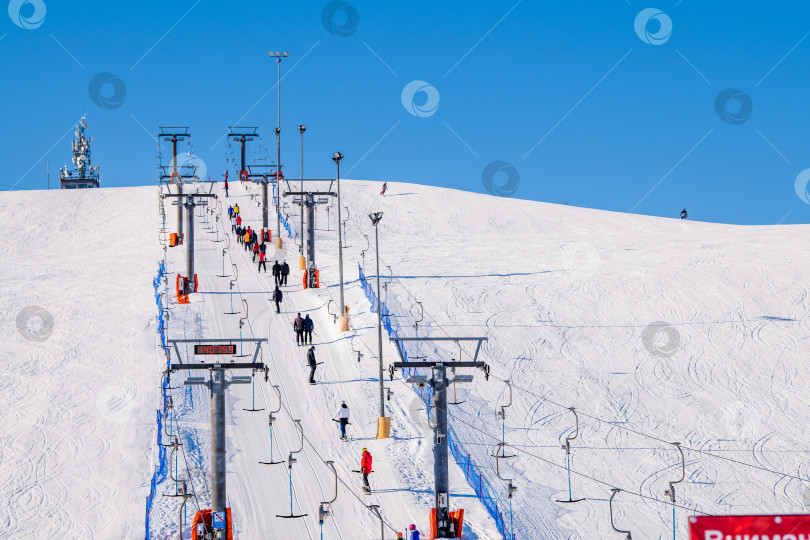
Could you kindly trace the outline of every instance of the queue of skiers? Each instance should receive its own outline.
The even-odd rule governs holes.
[[[228,215],[238,242],[244,245],[246,251],[252,251],[254,264],[258,259],[258,270],[267,272],[266,261],[267,246],[263,237],[259,242],[258,234],[249,226],[243,227],[238,205],[228,206]],[[309,369],[308,382],[313,385],[317,384],[315,378],[317,366],[323,363],[316,360],[315,347],[312,343],[314,324],[313,320],[308,313],[303,318],[299,312],[294,319],[292,324],[298,346],[309,345],[306,354],[306,364]],[[280,313],[280,306],[284,296],[280,287],[286,285],[290,269],[286,261],[274,261],[271,271],[274,278],[275,286],[270,298],[275,304],[277,313]],[[371,453],[363,447],[360,459],[360,468],[357,472],[362,473],[362,489],[367,494],[371,493],[369,477],[373,471]],[[350,409],[344,400],[333,418],[338,425],[341,441],[348,441],[347,429],[350,424]],[[396,537],[410,540],[420,540],[420,534],[415,524],[410,524],[404,535],[398,532]],[[384,185],[381,195],[385,195],[388,185]],[[227,174],[226,172],[225,187],[227,197]]]

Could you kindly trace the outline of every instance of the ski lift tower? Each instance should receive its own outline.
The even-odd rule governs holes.
[[[246,177],[249,181],[256,181],[262,183],[262,225],[261,236],[262,240],[269,240],[269,234],[265,236],[265,231],[269,231],[268,191],[268,183],[275,184],[278,190],[278,171],[276,166],[271,164],[253,164],[247,166]],[[280,236],[280,231],[277,231],[277,236]]]
[[[308,189],[303,188],[297,191],[292,189],[288,180],[282,178],[286,185],[285,197],[294,197],[293,202],[297,204],[301,204],[305,207],[306,223],[305,227],[306,231],[302,230],[302,242],[305,246],[306,260],[306,287],[317,288],[319,284],[318,270],[315,261],[315,206],[329,203],[328,197],[337,197],[337,193],[332,191],[333,179],[298,179],[302,186],[308,183],[328,183],[328,187],[324,190]],[[281,191],[277,185],[277,194]]]
[[[390,340],[394,342],[447,341],[477,341],[477,347],[472,361],[436,361],[394,362],[390,368],[391,379],[395,369],[422,368],[430,368],[432,376],[413,374],[406,379],[406,383],[417,384],[421,386],[430,385],[432,392],[432,407],[434,411],[434,449],[435,505],[430,514],[431,538],[440,539],[460,538],[463,524],[463,510],[449,512],[449,491],[447,402],[447,389],[450,383],[467,383],[473,380],[473,375],[455,374],[455,368],[478,368],[483,370],[488,380],[489,367],[483,362],[476,361],[483,341],[487,341],[487,337],[395,337]],[[447,369],[451,370],[452,380],[447,379]]]
[[[178,205],[178,211],[181,212],[183,207],[187,210],[188,220],[188,234],[186,244],[186,255],[187,275],[183,278],[182,289],[180,285],[181,277],[178,273],[177,282],[177,291],[178,299],[182,296],[197,292],[197,278],[194,272],[194,208],[197,206],[207,206],[208,202],[205,198],[218,198],[213,194],[197,194],[193,193],[185,194],[168,194],[164,197],[177,198],[178,202],[172,203]]]
[[[246,167],[246,141],[252,141],[259,137],[257,131],[258,127],[245,127],[233,126],[229,128],[228,137],[236,142],[239,142],[241,151],[240,156],[240,163],[239,180],[247,179],[248,170]]]
[[[190,139],[190,135],[187,127],[160,127],[160,131],[158,138],[163,141],[171,142],[172,147],[171,170],[167,171],[165,166],[160,166],[160,181],[168,184],[176,184],[177,188],[177,193],[182,195],[182,183],[185,178],[180,176],[177,163],[177,142]],[[183,231],[183,221],[182,208],[178,207],[177,226],[177,234],[180,243],[182,243]],[[169,172],[168,176],[164,173]],[[192,178],[196,179],[196,175]]]
[[[242,363],[217,361],[206,363],[179,362],[170,364],[169,373],[185,370],[209,370],[209,377],[187,377],[184,384],[189,386],[193,385],[204,386],[210,390],[211,432],[211,480],[212,504],[210,513],[202,509],[195,517],[195,523],[202,525],[202,533],[210,532],[211,536],[196,535],[197,538],[211,538],[215,540],[231,540],[233,526],[230,522],[230,510],[227,506],[226,487],[226,442],[225,391],[231,384],[251,384],[252,376],[232,376],[230,380],[226,380],[226,371],[241,369],[249,369],[254,373],[263,372],[267,381],[269,372],[263,362],[256,361],[265,338],[232,338],[228,339],[187,339],[167,340],[175,349],[179,361],[180,357],[177,343],[194,345],[194,355],[236,356],[236,343],[251,342],[257,345],[251,362]]]
[[[73,169],[69,170],[67,165],[60,169],[60,189],[99,188],[100,181],[99,168],[91,166],[91,149],[92,137],[87,138],[86,133],[87,126],[85,122],[85,116],[83,116],[80,123],[76,125],[75,138],[72,142],[72,150],[73,156],[72,161]]]

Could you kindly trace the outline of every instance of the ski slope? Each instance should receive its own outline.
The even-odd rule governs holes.
[[[110,190],[79,190],[40,192],[5,192],[0,196],[1,280],[0,340],[4,347],[0,379],[0,407],[3,411],[0,438],[0,526],[7,538],[138,538],[143,532],[143,505],[151,462],[156,404],[159,396],[156,374],[154,331],[155,309],[151,279],[160,250],[155,229],[158,196],[155,188],[129,188]]]
[[[260,358],[270,366],[270,381],[228,388],[228,498],[239,538],[319,538],[318,503],[333,498],[334,478],[323,460],[333,460],[339,477],[338,496],[323,527],[323,538],[379,538],[379,521],[365,506],[378,503],[389,538],[413,521],[425,533],[433,491],[431,437],[420,401],[398,374],[388,406],[393,438],[375,441],[377,406],[376,318],[358,282],[358,263],[374,276],[373,228],[366,215],[373,211],[385,212],[379,231],[384,298],[401,335],[413,335],[412,324],[422,316],[418,335],[488,337],[480,356],[492,369],[488,382],[479,371],[473,383],[458,387],[449,420],[461,445],[486,472],[508,525],[518,538],[621,538],[611,527],[608,503],[612,487],[623,489],[614,500],[614,522],[640,539],[672,538],[673,508],[664,492],[680,475],[680,456],[672,441],[685,447],[685,481],[676,485],[676,539],[688,539],[687,518],[694,513],[798,513],[806,510],[808,396],[797,386],[807,377],[807,270],[806,226],[743,227],[638,216],[509,199],[408,184],[391,184],[384,198],[377,182],[342,181],[346,241],[344,275],[352,332],[341,336],[333,323],[338,279],[335,207],[318,209],[318,263],[324,288],[302,291],[295,243],[284,236],[292,271],[280,315],[269,300],[273,277],[257,273],[250,255],[219,229],[196,228],[200,290],[186,306],[172,301],[167,331],[171,338],[237,337],[247,301],[243,336],[269,339]],[[10,537],[49,538],[61,533],[83,538],[141,537],[145,500],[157,453],[155,420],[163,358],[156,346],[153,277],[161,256],[157,187],[138,188],[2,194],[3,259],[3,342],[9,344],[2,368],[4,421],[0,434],[0,487],[5,501],[0,520]],[[210,504],[209,467],[210,435],[207,390],[181,385],[183,375],[172,378],[177,430],[183,443],[177,469],[192,480],[197,497],[188,501],[187,517]],[[465,538],[497,539],[502,536],[456,465],[451,468],[451,506],[465,508]],[[177,538],[179,499],[161,497],[175,488],[169,478],[159,485],[151,515],[151,538]],[[309,516],[286,521],[275,516],[291,512],[287,466],[258,464],[271,458],[267,410],[278,406],[273,385],[279,385],[282,408],[273,429],[273,460],[284,460],[300,443],[293,419],[301,420],[305,441],[292,472],[293,511]],[[296,347],[291,322],[298,311],[314,318],[318,386],[306,384],[305,348]],[[248,223],[259,225],[258,187],[232,184],[230,202],[238,202]],[[505,484],[495,477],[493,453],[503,436],[515,458],[501,462],[501,472],[518,487],[510,514]],[[554,501],[569,498],[563,442],[575,432],[571,406],[579,412],[579,435],[572,443],[572,497],[587,499],[568,506]],[[362,495],[357,467],[363,446],[374,454],[373,494]],[[340,442],[333,417],[343,399],[353,410],[348,442]],[[34,317],[21,332],[16,319],[29,306],[40,306],[54,317],[51,332]],[[455,344],[437,344],[407,351],[433,358],[459,358]],[[168,249],[169,278],[185,271],[184,248]],[[512,403],[502,421],[495,412],[510,400],[506,380],[513,382]],[[385,364],[399,359],[393,345],[384,339]],[[174,230],[175,209],[166,205],[167,221]],[[231,316],[229,283],[237,273]]]

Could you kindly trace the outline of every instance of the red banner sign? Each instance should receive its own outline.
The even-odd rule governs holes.
[[[771,515],[767,516],[696,516],[690,517],[690,540],[810,540],[810,515],[786,515],[780,516]]]

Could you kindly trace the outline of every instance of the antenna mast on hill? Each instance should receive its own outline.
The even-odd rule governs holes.
[[[60,169],[60,181],[61,189],[92,188],[98,188],[100,183],[99,168],[91,166],[91,151],[92,137],[88,138],[86,135],[87,126],[85,122],[86,117],[84,115],[80,122],[76,127],[75,138],[72,142],[72,151],[73,155],[72,162],[73,167],[72,170],[66,165]]]

